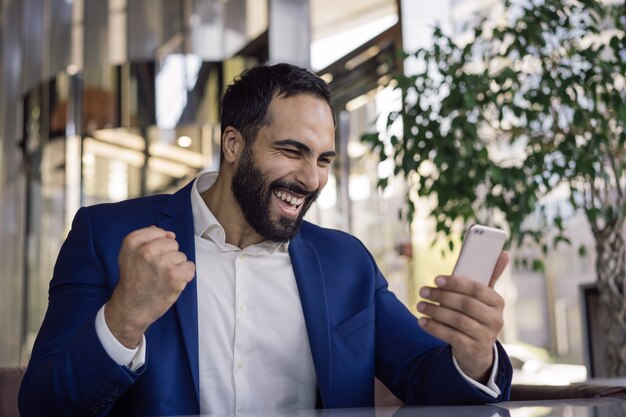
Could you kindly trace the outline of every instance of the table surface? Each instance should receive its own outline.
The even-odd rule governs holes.
[[[427,407],[413,406],[348,409],[269,411],[265,412],[220,414],[203,415],[195,417],[603,417],[626,416],[626,399],[606,398],[594,398],[590,399],[508,402],[495,405],[473,406],[453,406]]]

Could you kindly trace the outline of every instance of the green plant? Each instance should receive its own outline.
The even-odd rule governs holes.
[[[618,331],[620,337],[606,352],[608,371],[615,375],[626,375],[626,313],[624,291],[626,252],[624,229],[626,214],[626,46],[626,3],[608,5],[592,0],[535,0],[514,5],[506,1],[502,21],[482,20],[469,30],[471,41],[461,42],[435,27],[432,45],[410,54],[422,67],[413,75],[398,74],[392,81],[401,93],[402,107],[389,115],[386,132],[368,134],[363,137],[384,160],[390,158],[395,162],[395,174],[404,176],[413,191],[407,199],[407,217],[413,218],[416,197],[436,196],[437,202],[431,213],[439,236],[448,239],[455,224],[472,222],[497,223],[493,218],[502,218],[500,226],[509,230],[513,245],[537,244],[545,255],[560,242],[569,243],[563,224],[569,213],[584,212],[595,240],[597,278],[603,304],[610,313],[610,332]],[[545,198],[557,190],[565,196],[559,204],[547,204]],[[542,260],[536,260],[534,267],[542,268]],[[548,240],[547,226],[554,231]],[[387,179],[382,178],[379,185],[385,186]]]

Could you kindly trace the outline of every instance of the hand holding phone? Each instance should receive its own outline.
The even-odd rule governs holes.
[[[506,232],[498,229],[477,224],[472,224],[468,230],[464,238],[461,250],[454,269],[452,275],[467,277],[483,284],[488,285],[501,252],[507,237]]]
[[[507,236],[504,231],[480,225],[472,225],[466,233],[458,260],[452,274],[458,277],[440,276],[436,278],[434,287],[423,287],[419,294],[425,299],[417,304],[417,311],[425,315],[419,318],[419,324],[426,331],[451,345],[453,355],[462,371],[477,382],[486,383],[493,368],[494,355],[493,351],[495,342],[504,322],[503,318],[504,300],[494,289],[488,287],[496,267],[499,275],[508,261],[508,254],[502,254],[502,249]]]

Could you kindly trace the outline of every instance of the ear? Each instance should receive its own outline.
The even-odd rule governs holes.
[[[244,139],[240,132],[236,129],[234,127],[228,126],[223,133],[221,143],[222,151],[224,155],[224,159],[227,163],[232,164],[239,159],[241,152],[245,146]]]

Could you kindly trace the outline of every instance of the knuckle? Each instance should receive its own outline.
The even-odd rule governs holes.
[[[178,281],[178,278],[180,274],[177,265],[169,262],[165,262],[163,266],[164,272],[167,277],[170,281]]]
[[[186,271],[188,275],[188,279],[190,280],[194,278],[196,272],[196,268],[194,263],[189,261],[186,261],[184,265]]]
[[[138,241],[140,238],[140,232],[138,231],[134,231],[125,236],[123,240],[123,246],[131,247],[131,248],[136,246],[138,245]]]
[[[495,319],[494,324],[495,328],[499,331],[504,327],[504,321],[502,317],[497,317],[499,318]]]
[[[473,298],[469,297],[463,297],[461,300],[460,307],[461,311],[466,312],[472,311],[475,306],[476,301]]]
[[[164,254],[166,255],[163,257],[168,259],[167,260],[168,265],[177,266],[185,261],[185,255],[180,252],[175,251]]]
[[[466,329],[469,331],[474,331],[476,326],[475,325],[475,321],[469,317],[465,315],[460,315],[458,319],[459,327],[462,329]]]
[[[497,294],[496,301],[496,307],[498,307],[500,309],[504,309],[506,303],[503,297],[496,293]]]
[[[162,238],[156,241],[156,242],[159,246],[164,252],[176,252],[178,248],[177,247],[177,242],[173,239],[166,238]]]
[[[182,262],[183,262],[181,254],[177,252],[168,252],[170,253],[165,253],[160,256],[159,259],[164,269],[165,270],[170,272],[175,271],[176,267]]]
[[[484,292],[484,287],[481,285],[475,282],[471,282],[469,292],[471,296],[475,298],[479,298],[483,296]]]
[[[433,293],[432,300],[441,304],[442,305],[447,305],[450,301],[449,293],[445,291],[438,290],[434,290]]]
[[[154,246],[148,243],[142,245],[137,248],[137,252],[139,256],[145,259],[150,259],[152,256],[154,252]]]
[[[436,305],[438,304],[444,306],[448,305],[450,302],[450,297],[448,293],[444,291],[436,290],[431,292],[430,296],[427,298],[431,301],[431,305]]]
[[[465,339],[460,333],[456,332],[451,332],[447,338],[447,339],[451,345],[456,346],[460,346],[465,343]]]
[[[165,256],[156,256],[151,262],[155,269],[158,270],[161,275],[166,276],[170,275],[173,264],[169,258]]]
[[[195,267],[192,262],[184,261],[181,263],[173,264],[168,266],[167,273],[168,277],[174,282],[179,283],[181,282],[185,284],[194,276],[195,272]]]

